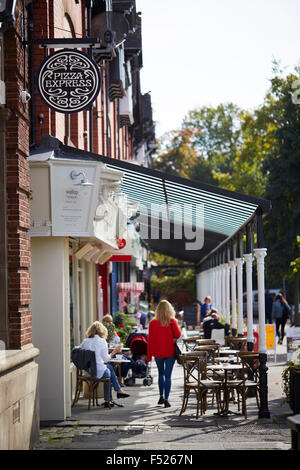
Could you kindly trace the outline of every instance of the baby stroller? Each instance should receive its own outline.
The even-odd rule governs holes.
[[[129,347],[132,353],[132,358],[133,362],[131,368],[131,375],[124,380],[124,384],[128,386],[135,384],[136,379],[143,379],[143,386],[149,386],[153,383],[153,379],[150,373],[150,365],[144,360],[140,358],[147,355],[148,335],[144,333],[135,332],[130,334],[126,342],[126,347]]]

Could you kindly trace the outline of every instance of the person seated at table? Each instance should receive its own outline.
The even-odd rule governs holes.
[[[122,358],[130,362],[122,363],[121,366],[121,377],[125,378],[127,375],[134,362],[132,358],[124,354],[122,354]],[[105,327],[108,329],[108,326],[113,325],[114,329],[116,327],[115,326],[113,322],[113,318],[110,314],[106,314],[103,318],[102,321]],[[113,335],[108,342],[111,347],[120,343],[120,338],[114,330]],[[109,330],[108,333],[109,335]]]
[[[102,321],[103,325],[107,328],[108,332],[108,336],[106,339],[108,343],[111,347],[120,343],[120,338],[115,331],[115,325],[113,322],[113,317],[109,314],[107,314],[103,316]]]
[[[206,315],[210,310],[211,312],[212,307],[211,298],[210,296],[206,296],[204,300],[204,302],[201,306],[200,317],[200,322],[202,323]]]
[[[221,322],[221,317],[218,313],[216,309],[210,309],[212,310],[208,311],[203,321],[204,339],[211,339],[211,334],[213,329],[224,329],[225,331],[225,335],[226,337],[229,333],[229,326],[227,325],[223,325]]]
[[[109,355],[108,352],[108,345],[106,340],[108,332],[106,327],[100,321],[96,321],[86,330],[86,337],[81,344],[80,347],[84,349],[93,351],[95,352],[96,370],[96,378],[110,378],[110,383],[109,396],[107,396],[107,390],[104,386],[104,391],[105,407],[109,408],[108,404],[111,399],[111,388],[113,387],[117,394],[117,398],[126,398],[130,396],[122,390],[120,386],[113,368],[111,365],[106,363],[110,361],[115,354],[121,352],[121,345],[117,345]]]
[[[107,322],[108,323],[113,323],[113,317],[109,314],[107,314],[103,316],[102,321],[103,323]]]

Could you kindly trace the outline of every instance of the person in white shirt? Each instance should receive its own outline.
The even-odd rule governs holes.
[[[117,345],[109,355],[108,350],[108,345],[106,339],[108,334],[107,329],[101,322],[95,321],[88,329],[86,333],[86,337],[81,344],[80,347],[84,349],[93,351],[95,352],[96,370],[96,378],[110,378],[110,385],[109,398],[107,395],[106,387],[104,387],[104,392],[105,406],[108,407],[108,403],[111,399],[111,389],[112,385],[117,394],[117,398],[125,398],[130,396],[121,389],[113,368],[110,364],[106,364],[113,357],[115,353],[119,353],[121,350],[121,344]]]

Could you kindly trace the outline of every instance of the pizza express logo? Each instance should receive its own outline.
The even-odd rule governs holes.
[[[100,72],[96,63],[89,57],[85,54],[79,51],[69,50],[63,50],[50,55],[42,62],[37,79],[37,84],[38,90],[42,98],[48,106],[58,112],[65,113],[72,113],[79,112],[87,108],[96,98],[100,90],[101,84],[101,79]]]

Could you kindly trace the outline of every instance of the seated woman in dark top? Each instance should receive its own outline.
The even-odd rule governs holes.
[[[228,325],[224,325],[220,322],[221,318],[218,314],[216,309],[213,309],[207,313],[203,321],[204,338],[207,339],[211,339],[211,334],[213,329],[224,329],[225,331],[225,335],[226,337],[229,333],[229,327]]]

